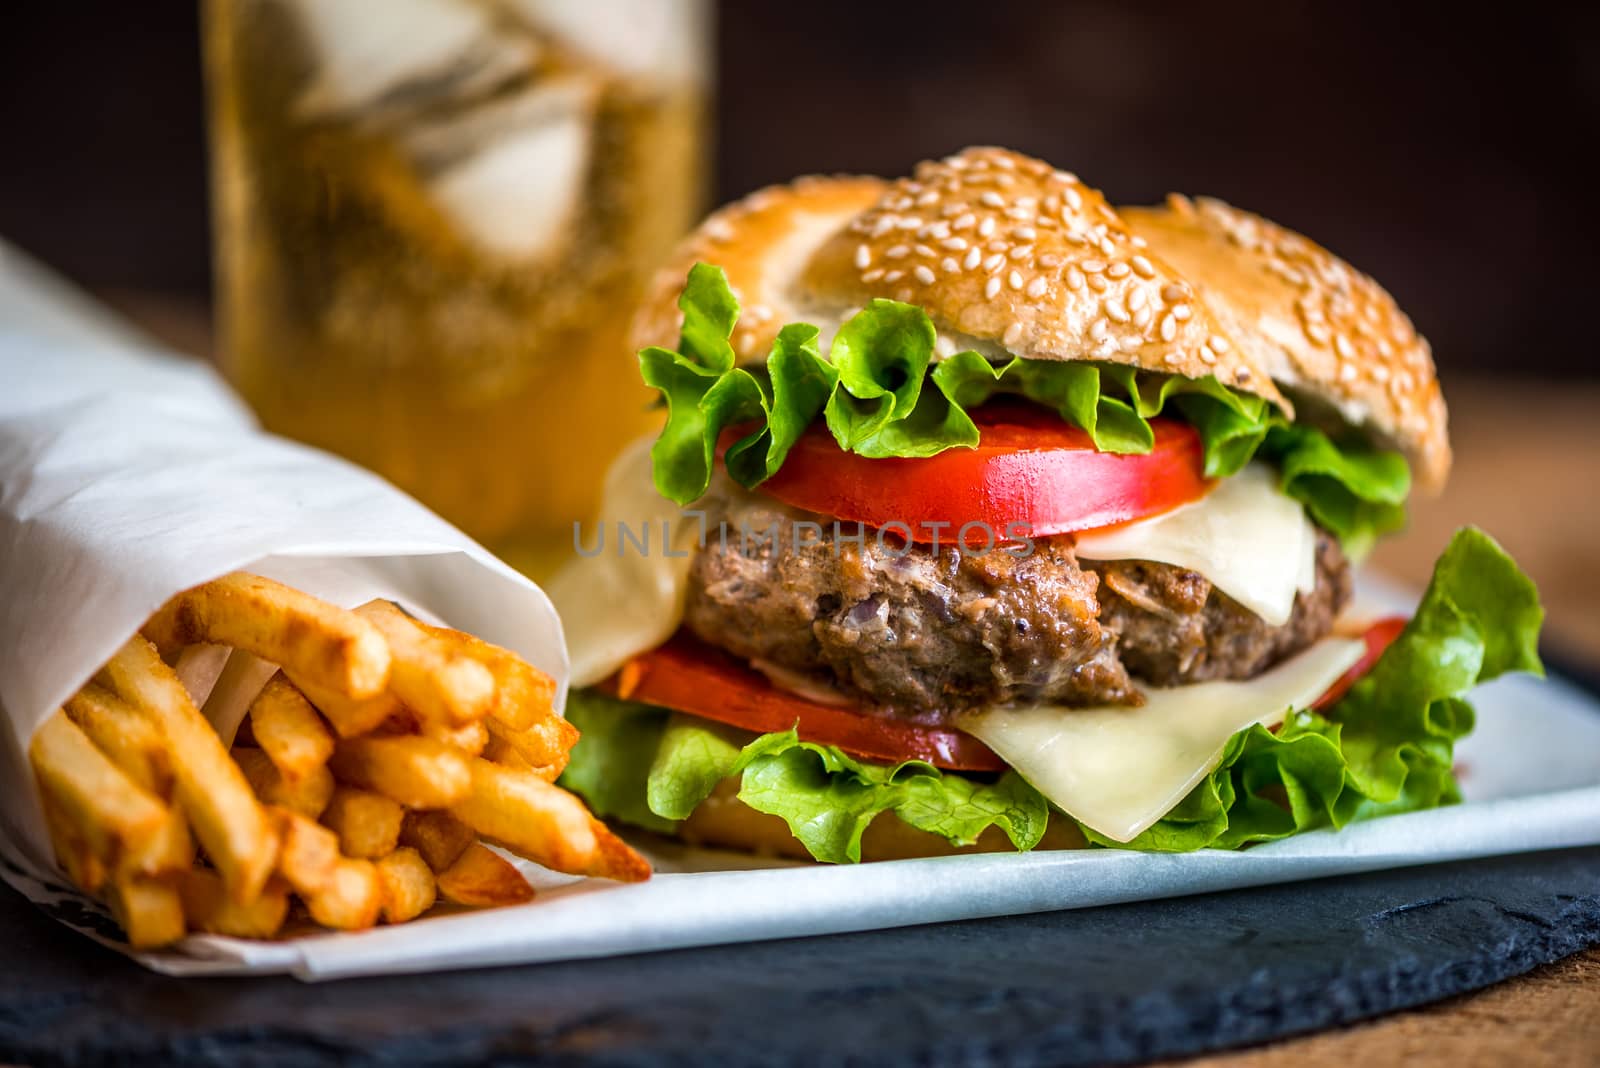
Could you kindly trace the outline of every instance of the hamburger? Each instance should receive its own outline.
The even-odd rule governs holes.
[[[976,148],[918,166],[911,178],[813,177],[758,192],[710,216],[654,280],[633,324],[642,375],[667,408],[661,436],[628,449],[608,475],[602,522],[548,587],[564,619],[574,670],[568,715],[584,733],[562,782],[611,819],[705,845],[838,862],[972,850],[1095,845],[1166,851],[1238,846],[1458,800],[1451,745],[1473,726],[1467,691],[1506,670],[1537,671],[1538,593],[1490,537],[1470,527],[1451,540],[1412,619],[1356,618],[1351,569],[1379,538],[1402,527],[1410,492],[1437,493],[1451,467],[1446,410],[1428,344],[1378,284],[1305,237],[1216,200],[1173,196],[1161,207],[1115,208],[1076,176],[1003,148]]]

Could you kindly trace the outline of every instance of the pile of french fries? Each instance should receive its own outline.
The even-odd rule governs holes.
[[[442,902],[493,907],[529,901],[535,890],[492,844],[557,871],[633,882],[649,877],[651,867],[571,794],[554,785],[578,732],[553,710],[554,682],[515,654],[470,635],[420,622],[385,600],[346,610],[262,577],[235,573],[179,594],[163,607],[33,738],[29,753],[57,860],[74,885],[105,900],[134,947],[161,947],[194,930],[253,939],[275,937],[304,917],[328,929],[353,930],[414,919]],[[208,645],[247,651],[279,668],[252,702],[231,752],[196,705],[173,666],[189,651]]]

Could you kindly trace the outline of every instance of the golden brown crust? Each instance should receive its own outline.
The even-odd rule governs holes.
[[[1446,480],[1451,460],[1445,407],[1428,345],[1386,291],[1360,272],[1305,237],[1255,215],[1205,197],[1193,201],[1174,194],[1164,207],[1119,209],[1133,231],[1199,286],[1203,297],[1233,337],[1293,395],[1312,398],[1406,454],[1422,490],[1436,493]]]
[[[678,248],[651,281],[632,324],[632,348],[675,345],[683,317],[676,304],[689,270],[698,260],[722,267],[741,306],[741,316],[732,341],[740,363],[761,363],[780,329],[789,322],[802,321],[814,310],[803,304],[805,295],[799,288],[799,278],[815,249],[883,195],[887,183],[875,177],[807,176],[787,185],[764,188],[711,214]]]
[[[923,305],[938,327],[1031,359],[1104,361],[1197,378],[1214,375],[1224,384],[1287,406],[1263,368],[1254,364],[1195,297],[1191,284],[1143,246],[1098,191],[1040,161],[1000,148],[972,148],[943,160],[923,163],[818,250],[805,277],[809,288],[859,305],[876,296]]]
[[[808,851],[791,833],[782,818],[753,810],[737,799],[738,778],[726,779],[679,827],[679,836],[692,845],[800,860],[812,860]],[[872,821],[862,837],[862,860],[867,862],[973,853],[1014,851],[1004,833],[995,827],[988,828],[973,846],[952,847],[945,838],[916,829],[887,812]],[[1085,848],[1087,843],[1073,822],[1054,815],[1037,849]]]

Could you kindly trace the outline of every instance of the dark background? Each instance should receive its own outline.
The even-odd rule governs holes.
[[[1597,299],[1590,250],[1599,238],[1590,152],[1600,129],[1600,14],[1574,5],[1418,6],[1321,2],[1162,4],[1034,2],[912,3],[729,0],[720,13],[718,200],[806,171],[855,170],[900,175],[914,160],[976,142],[1008,144],[1075,171],[1120,202],[1152,201],[1170,189],[1218,195],[1311,234],[1386,284],[1434,343],[1442,367],[1592,374],[1588,307]],[[10,6],[0,40],[0,233],[94,289],[201,302],[208,293],[208,240],[197,4],[162,0]]]

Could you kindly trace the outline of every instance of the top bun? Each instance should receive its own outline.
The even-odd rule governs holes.
[[[652,282],[633,326],[634,347],[674,344],[682,317],[675,304],[689,268],[698,260],[722,266],[743,308],[732,342],[740,364],[760,363],[784,323],[813,322],[828,336],[841,320],[876,296],[925,307],[939,332],[939,356],[971,347],[991,357],[1112,362],[1194,378],[1212,375],[1232,389],[1266,398],[1292,417],[1295,409],[1280,384],[1319,417],[1330,411],[1406,452],[1424,489],[1437,489],[1450,466],[1444,409],[1426,344],[1377,285],[1305,238],[1214,201],[1173,200],[1167,208],[1114,210],[1099,192],[1039,161],[999,148],[976,148],[918,166],[912,178],[813,177],[762,190],[713,214],[682,246]]]
[[[1363,274],[1304,236],[1214,199],[1172,195],[1164,207],[1119,209],[1132,230],[1200,287],[1202,297],[1230,333],[1305,410],[1301,417],[1324,421],[1330,408],[1342,421],[1368,430],[1380,443],[1400,449],[1410,461],[1420,489],[1433,493],[1442,488],[1451,463],[1446,410],[1428,345],[1387,292]]]

